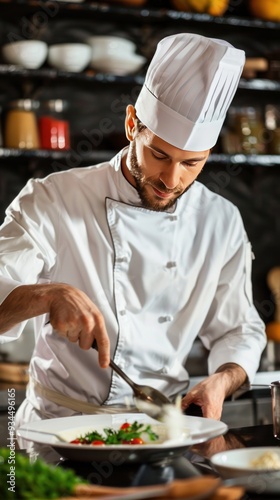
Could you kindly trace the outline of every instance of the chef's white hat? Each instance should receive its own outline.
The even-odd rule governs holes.
[[[183,150],[196,151],[202,151],[212,148],[216,143],[228,109],[236,91],[245,61],[245,52],[235,48],[223,40],[212,39],[195,34],[182,33],[169,36],[160,41],[147,71],[146,78],[135,105],[137,116],[144,125],[163,140]]]

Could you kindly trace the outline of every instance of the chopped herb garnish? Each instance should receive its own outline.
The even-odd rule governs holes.
[[[152,430],[151,425],[147,425],[139,423],[136,421],[130,424],[126,423],[122,424],[118,430],[110,428],[104,428],[104,433],[102,434],[94,430],[76,438],[75,440],[71,441],[71,443],[76,444],[113,445],[122,444],[145,444],[148,440],[148,442],[157,440],[159,436]]]

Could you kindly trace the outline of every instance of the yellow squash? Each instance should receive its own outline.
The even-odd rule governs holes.
[[[130,6],[135,7],[140,7],[144,5],[147,1],[148,0],[108,0],[108,3],[114,3],[124,5],[130,7]]]
[[[205,13],[209,14],[213,16],[222,16],[226,11],[229,5],[229,0],[172,0],[173,6],[178,10],[188,12],[192,12]]]
[[[271,21],[280,22],[280,0],[249,0],[249,7],[251,14],[255,17],[265,20]]]

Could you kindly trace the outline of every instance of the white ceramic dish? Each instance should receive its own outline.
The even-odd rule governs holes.
[[[91,48],[87,44],[77,43],[68,43],[64,44],[56,44],[49,47],[48,60],[49,65],[57,69],[72,72],[80,72],[84,70],[88,65],[91,59]]]
[[[90,67],[100,72],[113,74],[122,76],[134,73],[140,70],[146,62],[146,58],[137,54],[133,54],[125,57],[112,57],[96,58],[92,56],[90,64]]]
[[[58,435],[69,441],[77,437],[93,430],[101,431],[105,428],[118,427],[125,422],[139,422],[152,425],[155,432],[162,427],[161,423],[141,413],[126,413],[112,415],[108,414],[90,415],[52,419],[26,424],[18,430],[18,434],[21,438],[38,443],[51,446],[62,456],[71,459],[80,461],[103,460],[112,460],[116,453],[125,461],[134,462],[151,462],[168,457],[180,456],[192,445],[206,441],[211,438],[224,434],[227,430],[227,425],[220,421],[205,418],[185,416],[185,427],[186,431],[183,437],[175,440],[162,442],[157,444],[153,443],[144,445],[116,445],[104,446],[78,445],[61,442]]]
[[[86,42],[91,46],[92,50],[92,56],[97,58],[101,58],[109,56],[114,57],[118,57],[127,55],[132,54],[136,51],[136,44],[132,41],[128,39],[116,36],[97,35],[99,36],[91,36],[87,38]]]
[[[21,41],[14,42],[7,44],[2,47],[2,53],[6,61],[11,64],[17,65],[26,69],[36,69],[42,66],[45,61],[47,57],[48,51],[48,47],[46,43],[42,41],[36,40],[19,40]]]
[[[253,447],[251,448],[243,448],[220,452],[211,457],[211,462],[213,466],[223,478],[230,478],[252,475],[267,473],[277,473],[280,477],[280,467],[277,469],[269,467],[256,468],[252,463],[253,460],[258,459],[266,454],[275,454],[280,462],[280,448],[276,447]]]

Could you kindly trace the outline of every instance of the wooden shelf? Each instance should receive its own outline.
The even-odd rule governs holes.
[[[141,85],[144,83],[144,75],[139,74],[119,76],[120,75],[97,73],[90,69],[80,73],[76,73],[58,70],[50,68],[30,69],[25,69],[14,65],[4,64],[0,64],[0,75],[4,77],[18,77],[34,79],[46,79],[53,80],[64,79],[75,82],[76,81],[100,84],[117,84],[132,85],[136,84]],[[249,80],[241,78],[239,85],[240,89],[259,91],[280,92],[280,81],[277,81],[265,79],[253,79]]]
[[[236,154],[232,155],[228,154],[222,154],[212,153],[206,164],[218,164],[222,165],[233,164],[245,164],[253,166],[271,167],[280,165],[280,155],[254,155]],[[75,153],[75,150],[56,151],[46,150],[28,150],[20,149],[0,148],[0,159],[10,160],[20,158],[28,160],[38,159],[39,160],[54,160],[67,161],[71,152]],[[95,163],[106,161],[112,158],[117,152],[113,150],[97,150],[83,154],[81,157],[82,162]]]
[[[144,75],[127,75],[121,76],[110,74],[97,73],[90,69],[80,73],[63,71],[50,68],[30,69],[25,69],[18,66],[6,64],[0,64],[0,75],[2,76],[27,78],[32,79],[47,79],[52,80],[63,79],[75,81],[79,81],[92,83],[121,84],[143,84],[144,80]],[[279,87],[280,89],[280,82]]]
[[[114,5],[104,2],[96,2],[88,0],[83,2],[70,1],[70,2],[57,0],[56,3],[60,11],[66,10],[73,13],[82,12],[87,13],[92,12],[98,14],[110,15],[120,17],[126,16],[126,18],[135,19],[145,22],[149,21],[153,22],[158,21],[169,22],[181,22],[190,21],[194,23],[201,23],[217,25],[222,25],[240,29],[244,28],[280,30],[280,23],[247,17],[242,17],[231,15],[230,10],[223,17],[213,16],[206,14],[194,13],[178,11],[171,8],[155,8],[150,6],[152,2],[142,7],[125,6],[119,5]],[[23,7],[27,7],[35,10],[42,9],[43,5],[42,0],[0,0],[0,5],[6,6],[17,5]]]

